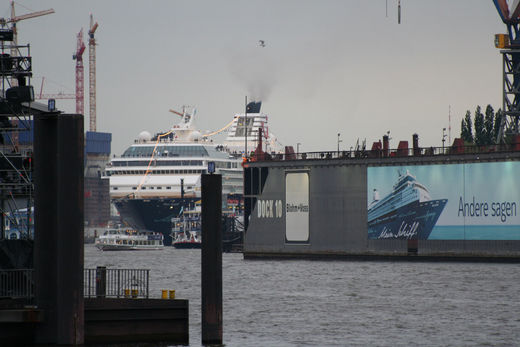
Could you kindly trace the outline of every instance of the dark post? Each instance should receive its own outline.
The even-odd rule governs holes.
[[[83,272],[83,249],[84,245],[83,222],[83,166],[84,154],[83,115],[47,114],[35,117],[34,138],[35,166],[34,171],[35,193],[35,256],[36,300],[38,307],[44,310],[45,322],[39,326],[36,337],[37,343],[58,344],[83,344],[84,333]]]
[[[106,295],[106,267],[97,266],[96,271],[96,296],[99,298],[104,298]]]
[[[419,134],[413,134],[413,150],[414,156],[418,156],[421,155],[421,149],[419,148],[418,135]]]
[[[0,215],[1,231],[0,240],[3,240],[5,237],[5,224],[4,213],[1,213]],[[1,199],[0,203],[0,207],[2,211],[5,211],[5,197],[3,191],[4,190],[2,190],[0,198]]]
[[[383,138],[383,157],[388,157],[389,155],[389,137],[388,135],[384,135]]]
[[[35,235],[34,257],[35,281],[35,298],[37,306],[45,311],[45,320],[40,324],[35,337],[37,343],[55,343],[57,331],[57,273],[56,269],[57,263],[57,245],[56,241],[57,235],[57,203],[56,194],[58,187],[56,159],[57,155],[57,130],[58,114],[47,114],[34,117],[34,173]]]
[[[245,158],[249,158],[249,156],[247,152],[248,151],[247,146],[247,129],[248,131],[247,124],[247,95],[245,98],[245,111],[244,124],[245,134],[244,132],[245,138]]]
[[[83,281],[84,263],[84,139],[83,116],[78,114],[60,115],[58,123],[58,216],[58,267],[58,344],[73,344],[84,343],[84,306],[82,285]]]
[[[222,180],[221,175],[211,174],[203,174],[201,183],[202,187],[202,227],[201,278],[202,286],[201,290],[202,330],[202,344],[222,344],[222,235],[221,225],[222,205]]]

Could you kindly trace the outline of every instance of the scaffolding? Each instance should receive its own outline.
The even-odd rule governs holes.
[[[13,30],[2,28],[0,32],[0,160],[0,191],[1,233],[0,238],[32,238],[33,204],[32,157],[33,152],[32,139],[33,114],[31,104],[34,100],[34,92],[30,80],[32,76],[32,62],[29,45],[17,45],[13,39]]]

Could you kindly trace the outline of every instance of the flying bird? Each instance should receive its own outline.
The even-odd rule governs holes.
[[[261,47],[265,47],[265,41],[263,40],[259,40],[259,44]]]

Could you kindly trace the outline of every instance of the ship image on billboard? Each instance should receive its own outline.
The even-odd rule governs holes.
[[[368,239],[427,239],[436,223],[448,200],[444,199],[432,199],[428,188],[422,183],[406,168],[382,168],[369,168],[369,172],[374,169],[385,171],[386,175],[372,173],[372,176],[393,178],[392,171],[396,172],[397,176],[391,190],[382,196],[380,190],[389,187],[387,179],[379,189],[375,187],[376,181],[372,190],[372,198],[368,207]]]
[[[517,211],[520,204],[520,185],[514,174],[520,171],[520,162],[490,162],[484,163],[380,167],[369,167],[367,171],[368,239],[408,239],[431,240],[520,240],[520,216]]]

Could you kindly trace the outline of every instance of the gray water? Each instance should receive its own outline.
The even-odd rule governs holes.
[[[504,264],[427,262],[325,261],[286,260],[282,261],[243,260],[242,254],[224,253],[223,258],[223,337],[225,346],[520,346],[520,264]],[[150,296],[160,298],[162,289],[176,289],[176,298],[189,299],[190,321],[190,346],[201,346],[200,250],[178,250],[170,246],[161,251],[136,251],[100,252],[92,245],[85,245],[85,269],[103,265],[112,268],[137,268],[150,269]]]

